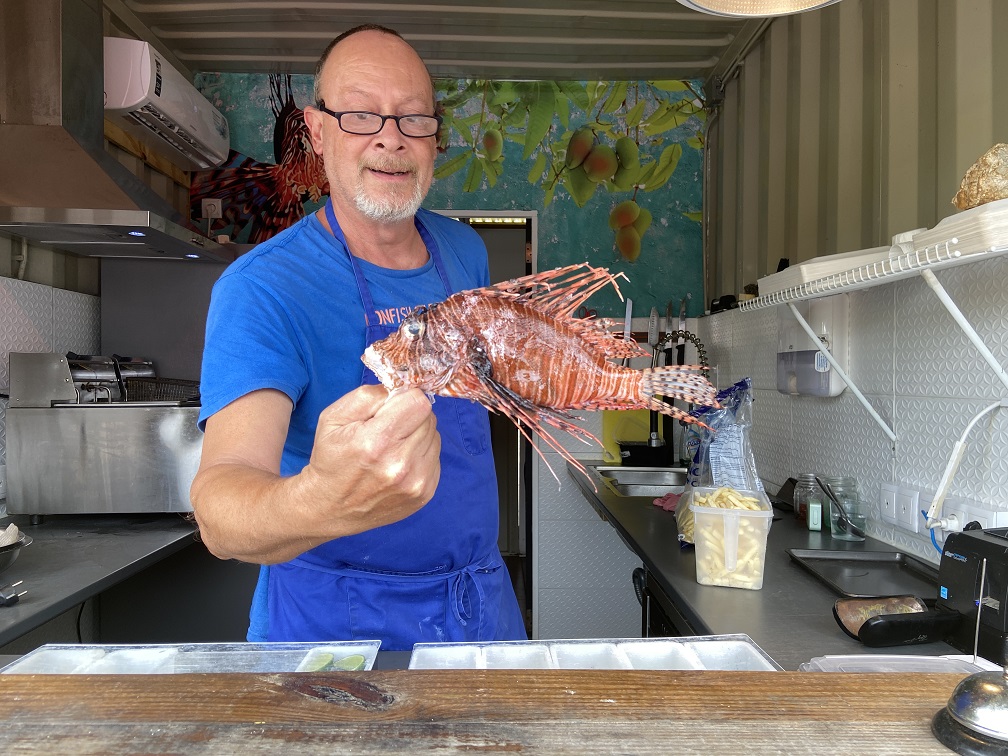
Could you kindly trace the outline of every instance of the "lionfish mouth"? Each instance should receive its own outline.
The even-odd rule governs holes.
[[[390,367],[375,348],[371,345],[365,349],[362,359],[365,364],[376,376],[383,386],[389,390],[403,387],[407,383],[403,376],[399,371],[393,370]]]

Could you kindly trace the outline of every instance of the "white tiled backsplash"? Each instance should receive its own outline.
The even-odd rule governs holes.
[[[0,393],[9,393],[9,352],[75,352],[81,354],[97,354],[100,349],[100,298],[16,279],[0,277]],[[0,463],[6,460],[5,421],[7,399],[0,399]]]
[[[850,377],[898,436],[894,452],[887,437],[848,389],[836,398],[790,397],[776,391],[778,308],[724,312],[698,320],[698,331],[713,364],[718,365],[719,388],[748,376],[753,380],[754,396],[752,439],[758,470],[769,490],[776,491],[788,478],[807,471],[825,475],[851,474],[858,478],[861,494],[873,507],[868,534],[936,563],[939,557],[925,528],[917,535],[882,522],[877,508],[881,483],[892,482],[934,494],[955,444],[975,414],[1008,393],[924,281],[916,277],[850,293]],[[1008,294],[1003,283],[1008,276],[1008,258],[1002,257],[937,272],[937,277],[1003,367],[1008,365]],[[979,502],[984,508],[1008,512],[1008,408],[986,415],[969,434],[966,451],[949,495]]]

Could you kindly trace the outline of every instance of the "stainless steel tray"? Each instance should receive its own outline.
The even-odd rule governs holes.
[[[787,553],[795,563],[808,571],[841,596],[855,598],[879,597],[909,595],[917,596],[930,605],[936,601],[938,580],[937,568],[916,558],[899,552],[879,551],[845,551],[788,549]]]

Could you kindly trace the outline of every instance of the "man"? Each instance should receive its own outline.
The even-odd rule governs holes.
[[[471,228],[419,208],[432,180],[439,124],[430,76],[416,52],[393,30],[369,25],[346,31],[325,50],[316,69],[315,106],[304,110],[313,149],[323,157],[332,194],[326,207],[251,251],[232,264],[213,288],[201,382],[204,453],[190,495],[204,543],[216,556],[263,564],[251,612],[249,640],[292,641],[381,638],[384,649],[409,649],[417,642],[525,639],[525,631],[511,584],[496,545],[498,505],[486,410],[466,400],[438,398],[434,405],[417,389],[389,396],[359,359],[366,345],[391,333],[410,309],[489,282],[486,249]]]

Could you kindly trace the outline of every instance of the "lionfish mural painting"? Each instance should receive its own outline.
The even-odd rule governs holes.
[[[190,190],[191,218],[200,217],[203,198],[224,198],[223,223],[233,227],[232,239],[236,240],[248,229],[247,243],[255,244],[269,239],[304,216],[304,202],[318,201],[330,192],[322,160],[312,149],[303,111],[294,104],[290,75],[271,74],[270,78],[270,103],[275,117],[274,138],[274,156],[277,164],[262,163],[231,149],[226,163],[215,169],[194,173]]]
[[[650,355],[634,341],[615,337],[616,322],[610,319],[579,319],[573,314],[594,293],[610,284],[619,292],[616,279],[607,269],[593,267],[585,263],[548,271],[483,288],[459,292],[442,302],[415,309],[392,335],[367,347],[362,359],[390,392],[414,386],[430,394],[470,399],[511,419],[528,439],[526,426],[537,433],[545,443],[583,473],[585,468],[543,426],[550,425],[587,442],[601,443],[593,434],[576,424],[569,410],[652,409],[688,423],[704,424],[671,404],[674,398],[717,408],[716,390],[695,366],[670,366],[637,370],[615,364],[611,360]],[[539,454],[556,477],[545,456]]]

